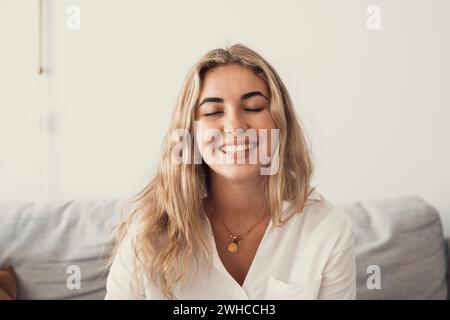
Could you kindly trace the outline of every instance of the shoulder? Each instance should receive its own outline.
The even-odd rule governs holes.
[[[315,189],[310,194],[306,201],[305,206],[302,212],[291,212],[293,211],[289,203],[285,201],[283,208],[283,217],[287,217],[293,214],[293,217],[297,220],[307,220],[310,224],[332,225],[335,227],[348,228],[352,224],[349,216],[342,206],[338,206],[331,202],[321,193]]]
[[[320,197],[322,198],[319,202],[312,206],[310,210],[305,212],[305,223],[307,223],[312,232],[316,233],[318,235],[318,239],[323,241],[330,251],[330,255],[349,249],[354,248],[354,239],[352,222],[349,215],[343,208],[336,205],[323,196]]]
[[[314,242],[322,245],[326,243],[337,249],[336,246],[344,248],[353,245],[353,229],[351,220],[348,214],[343,208],[332,203],[318,191],[314,190],[308,199],[304,209],[301,213],[296,212],[292,218],[292,223],[288,222],[298,232],[303,234],[302,238],[314,239]],[[289,207],[285,210],[284,214],[289,214]]]
[[[338,206],[331,202],[321,194],[319,193],[320,199],[311,204],[299,215],[303,215],[305,220],[307,220],[314,224],[321,225],[325,227],[331,228],[335,230],[345,230],[351,227],[351,220],[347,212],[342,207]]]

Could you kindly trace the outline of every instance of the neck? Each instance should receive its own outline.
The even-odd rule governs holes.
[[[234,225],[246,225],[261,218],[263,214],[265,199],[264,195],[263,182],[264,177],[260,176],[254,179],[247,179],[236,181],[232,181],[222,177],[212,172],[211,175],[211,200],[214,208],[214,212],[219,215],[226,222],[232,221]]]

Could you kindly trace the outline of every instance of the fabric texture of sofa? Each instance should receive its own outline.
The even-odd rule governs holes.
[[[84,199],[67,201],[9,202],[0,202],[0,267],[8,265],[13,267],[18,281],[18,299],[103,299],[105,295],[105,287],[108,270],[103,268],[109,258],[116,234],[115,228],[120,220],[121,207],[126,203],[123,199],[97,200]],[[444,238],[439,214],[433,207],[417,196],[404,197],[351,203],[342,206],[352,219],[355,238],[357,261],[357,299],[447,299],[450,278],[447,270],[450,263],[450,240]],[[80,279],[79,286],[73,284],[73,276],[77,272]],[[379,277],[378,288],[371,285],[375,276]]]

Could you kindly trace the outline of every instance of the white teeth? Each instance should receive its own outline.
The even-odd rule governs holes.
[[[255,147],[255,144],[243,144],[239,145],[227,145],[223,147],[222,151],[228,154],[234,154],[232,153],[247,151]]]

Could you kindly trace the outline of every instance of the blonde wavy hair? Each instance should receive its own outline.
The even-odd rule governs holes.
[[[185,281],[194,257],[198,267],[199,260],[205,257],[211,266],[211,247],[204,225],[206,217],[205,202],[209,189],[209,167],[205,164],[175,163],[171,155],[178,142],[171,139],[171,133],[177,129],[186,129],[193,133],[195,111],[205,73],[216,67],[232,64],[244,66],[266,82],[270,95],[270,112],[279,131],[279,166],[278,173],[267,177],[264,189],[266,193],[267,207],[271,215],[272,224],[279,227],[295,213],[302,212],[310,192],[310,183],[313,171],[313,164],[310,151],[287,89],[273,67],[261,55],[241,44],[236,44],[228,48],[212,50],[201,57],[188,73],[173,111],[170,126],[163,142],[160,162],[152,179],[142,191],[126,201],[135,208],[118,226],[118,237],[107,266],[111,265],[130,225],[134,222],[139,226],[133,246],[135,254],[132,286],[134,292],[137,282],[142,293],[142,275],[146,274],[162,291],[165,299],[176,299],[173,293],[174,288]],[[285,220],[281,219],[283,201],[287,200],[294,209],[292,215]]]

